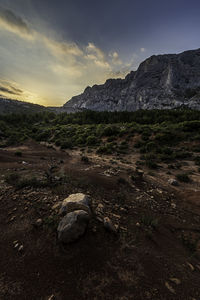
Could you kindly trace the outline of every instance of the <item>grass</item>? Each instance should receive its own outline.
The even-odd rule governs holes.
[[[156,229],[158,225],[158,219],[151,215],[147,214],[146,214],[142,216],[141,219],[141,223],[145,225],[145,226],[152,227],[154,229]]]

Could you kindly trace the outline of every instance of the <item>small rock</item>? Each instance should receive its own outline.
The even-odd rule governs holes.
[[[139,222],[137,222],[136,225],[138,227],[140,227],[141,226]]]
[[[177,278],[170,278],[170,281],[176,284],[176,285],[180,285],[181,284],[181,280]]]
[[[48,300],[55,300],[56,299],[54,295],[50,295],[52,296],[48,297]]]
[[[168,181],[169,184],[174,186],[178,186],[179,184],[177,180],[172,178],[171,177]]]
[[[106,230],[107,228],[107,230],[116,234],[117,233],[117,229],[115,225],[113,225],[112,221],[107,217],[105,217],[104,220],[104,226]]]
[[[59,210],[61,208],[62,204],[62,202],[57,202],[59,203],[55,203],[52,207],[52,210]]]
[[[37,219],[35,223],[36,226],[39,227],[41,226],[43,222],[42,219]]]
[[[19,253],[20,252],[24,249],[24,246],[22,244],[18,249]]]
[[[104,205],[100,203],[99,203],[96,209],[96,214],[98,215],[102,215],[104,212]]]
[[[171,285],[167,282],[165,282],[165,285],[170,292],[174,294],[175,294],[175,291]]]
[[[188,265],[192,272],[193,270],[194,272],[194,266],[188,262],[186,264]]]
[[[175,203],[171,203],[171,207],[174,209],[176,209],[176,204]]]

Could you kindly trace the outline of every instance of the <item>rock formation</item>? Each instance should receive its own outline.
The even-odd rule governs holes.
[[[173,54],[152,56],[141,63],[137,71],[132,71],[123,79],[109,79],[104,84],[86,88],[82,94],[74,97],[65,104],[62,109],[68,112],[73,111],[91,110],[100,111],[135,111],[139,109],[168,109],[186,106],[193,109],[200,109],[200,49],[188,51],[179,54]]]

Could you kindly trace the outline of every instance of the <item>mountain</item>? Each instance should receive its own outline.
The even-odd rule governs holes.
[[[34,104],[26,102],[15,100],[3,98],[0,97],[0,114],[19,113],[34,113],[46,111],[49,109],[45,107],[37,104]]]
[[[200,49],[187,51],[179,54],[172,54],[152,56],[141,63],[137,71],[132,71],[123,79],[109,79],[104,84],[86,88],[82,94],[74,97],[65,104],[62,109],[68,112],[79,111],[87,109],[98,111],[135,111],[139,109],[168,109],[182,107],[188,107],[194,109],[200,109]]]

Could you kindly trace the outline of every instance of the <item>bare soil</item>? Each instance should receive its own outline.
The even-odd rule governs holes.
[[[190,161],[181,170],[189,169],[193,171],[191,183],[181,183],[175,187],[168,183],[168,178],[173,178],[178,171],[173,169],[170,175],[166,165],[153,173],[143,167],[144,176],[135,171],[138,158],[137,154],[127,155],[121,161],[111,156],[98,156],[92,153],[87,154],[90,163],[81,162],[81,152],[77,150],[67,152],[51,148],[32,142],[28,142],[20,148],[6,148],[0,150],[0,225],[1,232],[0,253],[0,299],[4,300],[15,299],[42,299],[77,300],[86,299],[125,300],[129,299],[140,300],[150,299],[155,300],[170,300],[175,299],[200,300],[200,175]],[[83,192],[91,195],[93,215],[86,233],[78,242],[63,246],[58,243],[56,233],[56,227],[59,221],[58,213],[53,207],[57,202],[64,200],[70,193]],[[66,176],[67,180],[61,184],[38,188],[28,187],[17,189],[13,186],[6,183],[5,178],[9,173],[18,173],[21,177],[32,176],[42,178],[45,172],[53,165],[55,177],[62,177]],[[97,218],[96,210],[100,202],[103,206],[102,218],[106,216],[110,218],[114,224],[118,226],[119,231],[116,235],[105,230],[101,218]],[[34,224],[38,218],[42,219],[42,225],[38,227]],[[19,149],[22,153],[21,157],[14,155]],[[23,248],[19,251],[21,244]]]

